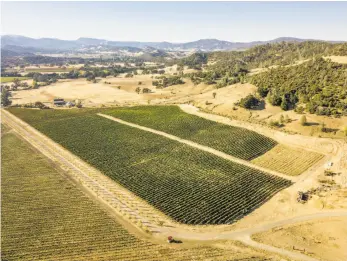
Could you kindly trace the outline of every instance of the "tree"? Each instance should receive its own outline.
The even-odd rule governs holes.
[[[37,81],[35,80],[33,80],[32,84],[32,88],[35,89],[38,87]]]
[[[272,127],[280,127],[281,125],[278,121],[270,120],[269,125]]]
[[[92,74],[87,77],[87,81],[94,81],[95,79],[95,75]]]
[[[138,86],[135,90],[135,93],[136,91],[138,95],[141,91],[141,88],[139,87]]]
[[[17,78],[15,78],[13,82],[14,82],[15,88],[17,88],[20,84],[20,80]]]
[[[250,94],[251,95],[246,96],[246,97],[241,99],[239,103],[240,106],[247,109],[251,109],[258,106],[259,105],[259,101],[255,96]]]
[[[10,93],[6,88],[2,88],[1,95],[1,105],[5,107],[11,105],[12,102],[11,101],[9,98],[10,97]]]
[[[306,126],[307,122],[306,116],[304,114],[300,119],[300,123],[302,126]]]
[[[216,96],[216,92],[213,92],[213,98],[217,97]]]

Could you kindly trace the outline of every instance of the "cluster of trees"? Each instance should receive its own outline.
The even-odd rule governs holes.
[[[208,85],[212,84],[216,84],[216,88],[220,88],[223,87],[240,82],[244,82],[246,78],[246,76],[248,72],[246,69],[237,67],[229,71],[221,70],[210,70],[184,74],[184,77],[190,78],[195,85],[202,83],[208,84]]]
[[[318,58],[309,61],[300,65],[287,67],[279,67],[253,76],[251,82],[258,87],[258,92],[261,97],[266,97],[271,104],[275,106],[281,106],[282,110],[287,110],[291,108],[295,108],[298,103],[306,104],[306,111],[320,115],[338,115],[340,114],[347,115],[347,65],[344,65],[327,61],[322,58]],[[303,106],[296,109],[302,112]]]
[[[135,90],[136,93],[137,91],[138,95],[142,90],[142,93],[151,93],[152,92],[151,89],[147,88],[146,87],[142,89],[139,87],[138,86]]]
[[[62,66],[67,63],[72,64],[82,64],[86,63],[87,60],[82,58],[72,58],[58,57],[44,56],[40,55],[36,55],[34,56],[25,56],[22,60],[22,64],[53,64],[58,66]]]
[[[130,74],[135,72],[136,68],[123,67],[116,65],[117,66],[105,67],[96,67],[84,66],[77,70],[72,70],[66,73],[59,73],[61,74],[53,73],[49,74],[33,73],[29,73],[24,76],[33,78],[37,82],[43,82],[48,84],[54,82],[55,82],[59,79],[70,79],[85,78],[90,81],[94,81],[96,77],[106,78],[108,76],[116,76],[122,73],[128,73]]]
[[[6,72],[4,68],[1,68],[1,77],[22,77],[22,75],[17,72],[7,71]]]
[[[165,88],[169,86],[181,84],[184,84],[184,82],[181,77],[177,76],[168,77],[164,76],[160,76],[155,78],[159,80],[154,80],[152,83],[153,86],[156,86],[156,88]]]
[[[195,53],[191,55],[190,56],[180,59],[177,64],[179,68],[183,69],[185,65],[189,67],[187,68],[201,70],[203,65],[207,64],[208,58],[208,54],[206,53]]]
[[[11,100],[9,98],[11,95],[10,91],[6,88],[3,87],[5,86],[1,86],[1,106],[5,106],[4,107],[11,105]]]

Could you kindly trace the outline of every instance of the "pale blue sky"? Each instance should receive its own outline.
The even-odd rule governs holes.
[[[231,41],[243,41],[268,40],[283,36],[328,40],[347,40],[347,2],[5,2],[1,1],[1,33],[22,35],[36,38],[49,37],[64,39],[76,39],[80,37],[90,37],[124,41],[158,41],[185,42],[205,38],[214,38]]]

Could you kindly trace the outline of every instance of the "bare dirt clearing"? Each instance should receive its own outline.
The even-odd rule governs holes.
[[[259,242],[293,251],[310,255],[318,258],[319,259],[331,261],[342,261],[347,260],[347,218],[334,218],[324,219],[312,222],[313,221],[298,224],[275,228],[263,233],[257,234],[253,236],[253,239]]]

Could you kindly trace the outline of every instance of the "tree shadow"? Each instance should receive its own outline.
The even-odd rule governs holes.
[[[178,240],[174,239],[170,242],[173,243],[179,244],[184,243],[180,240]]]
[[[334,133],[332,132],[337,133],[335,132],[339,131],[339,129],[333,128],[324,128],[323,132],[328,133]]]
[[[321,124],[314,122],[313,122],[308,122],[307,121],[306,126],[317,126]]]

